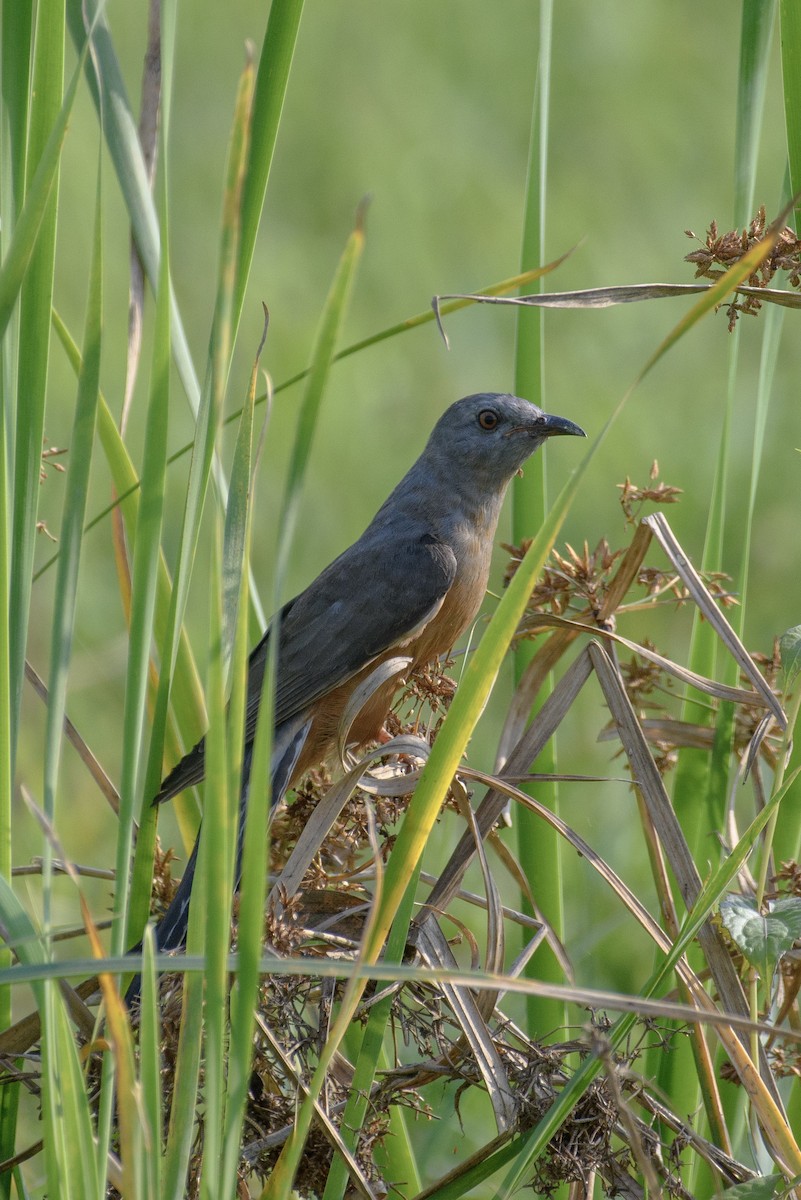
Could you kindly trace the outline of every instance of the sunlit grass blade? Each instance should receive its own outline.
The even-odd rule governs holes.
[[[366,961],[374,963],[389,935],[385,956],[388,962],[402,962],[410,920],[421,856],[464,750],[485,705],[532,588],[559,531],[579,483],[603,439],[598,439],[562,490],[504,594],[465,672],[441,727],[403,823],[388,864],[382,898],[365,952]],[[265,1194],[272,1198],[285,1195],[304,1141],[312,1114],[308,1100],[301,1109],[292,1135]],[[351,1021],[364,984],[354,987],[347,1005],[342,1005],[311,1088],[312,1093],[321,1086],[325,1064]],[[376,1061],[365,1065],[356,1060],[357,1093],[355,1088],[345,1121],[349,1130],[360,1128],[360,1122],[348,1124],[358,1097],[370,1094],[366,1076],[376,1069]],[[372,1014],[363,1041],[379,1047],[384,1032],[375,1030]]]
[[[548,170],[548,142],[553,13],[551,0],[540,6],[537,74],[532,112],[521,267],[528,268],[544,260]],[[525,876],[537,880],[537,905],[559,938],[563,935],[564,908],[561,842],[552,830],[523,810],[515,818],[516,852]],[[539,308],[516,308],[515,392],[548,410],[544,389],[544,313]],[[528,463],[522,477],[512,481],[512,542],[518,546],[542,526],[548,506],[547,468],[548,452],[546,447]],[[567,1024],[565,1007],[551,1000],[530,999],[527,1006],[529,1028],[545,1031],[559,1030]],[[526,969],[527,975],[556,982],[562,978],[562,968],[546,944],[531,960]],[[514,651],[514,680],[518,684],[535,651],[531,641],[521,641]],[[557,770],[557,740],[551,739],[535,766],[539,772],[554,774]],[[539,785],[538,792],[555,812],[559,811],[559,791],[557,783]],[[525,912],[533,913],[526,896],[520,898]]]
[[[385,953],[386,962],[400,962],[405,946],[420,859],[445,794],[476,723],[484,707],[534,583],[543,566],[563,522],[581,478],[638,384],[674,344],[719,301],[767,254],[776,231],[772,226],[770,235],[751,254],[751,262],[729,271],[715,286],[715,300],[704,296],[657,347],[602,429],[579,468],[566,483],[512,579],[465,673],[442,725],[389,860],[381,906],[374,924],[365,957],[374,962],[391,930]],[[312,1105],[307,1099],[300,1110],[294,1131],[263,1194],[271,1200],[288,1195],[312,1116]],[[355,987],[338,1015],[310,1089],[313,1096],[319,1093],[327,1064],[351,1020],[361,994],[360,987]],[[356,1073],[361,1096],[368,1094],[370,1071],[357,1060]],[[363,1042],[376,1046],[381,1043],[373,1028],[370,1016]],[[352,1109],[357,1102],[352,1098],[348,1114],[351,1130],[361,1126]]]

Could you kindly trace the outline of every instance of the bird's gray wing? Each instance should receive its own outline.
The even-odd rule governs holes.
[[[408,640],[435,615],[454,580],[457,566],[452,548],[426,532],[387,547],[386,539],[376,544],[364,536],[324,570],[306,590],[282,608],[277,622],[280,646],[275,708],[276,727],[308,709],[314,702],[348,680],[379,654]],[[245,742],[250,742],[254,736],[271,635],[274,629],[273,622],[250,655],[246,705]],[[204,738],[169,772],[154,800],[157,804],[202,781],[205,771]]]
[[[426,533],[387,547],[385,542],[375,548],[363,538],[336,560],[287,609],[279,632],[279,665],[276,688],[276,725],[288,720],[343,683],[388,649],[399,649],[432,619],[456,577],[457,563],[451,547]],[[254,698],[253,720],[254,726],[258,700]]]

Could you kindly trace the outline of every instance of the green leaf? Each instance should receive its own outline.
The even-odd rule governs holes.
[[[772,1174],[768,1176],[758,1177],[725,1189],[721,1195],[721,1200],[762,1200],[772,1200],[780,1187],[787,1182],[781,1174]]]
[[[768,981],[781,955],[791,949],[797,938],[801,937],[801,898],[792,897],[770,902],[768,914],[761,914],[753,898],[733,894],[724,898],[720,906],[721,919],[737,945],[751,964],[758,969],[763,980]]]
[[[801,669],[801,624],[787,629],[779,638],[779,644],[782,668],[785,676],[785,687],[789,689]]]

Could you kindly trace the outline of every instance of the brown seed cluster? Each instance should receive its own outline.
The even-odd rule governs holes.
[[[712,220],[703,241],[691,230],[685,230],[686,236],[702,243],[698,249],[685,256],[685,261],[695,264],[695,276],[717,280],[764,238],[766,227],[765,209],[762,205],[747,228],[742,230],[730,230],[723,234],[719,233],[717,222]],[[756,270],[749,275],[746,281],[749,286],[756,289],[768,288],[779,270],[786,273],[789,286],[797,289],[801,284],[801,243],[792,229],[785,227],[780,233],[774,246]],[[729,322],[729,331],[733,330],[739,314],[754,315],[760,310],[762,302],[758,296],[741,295],[726,305]]]

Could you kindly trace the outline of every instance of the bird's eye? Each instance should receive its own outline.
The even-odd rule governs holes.
[[[478,417],[478,423],[483,430],[490,431],[496,428],[499,422],[498,414],[494,410],[488,409],[482,411]]]

